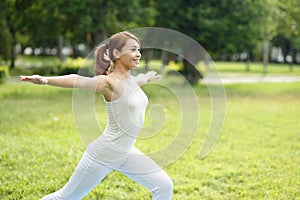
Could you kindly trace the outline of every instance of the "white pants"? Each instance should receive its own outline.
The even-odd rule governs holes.
[[[142,153],[138,149],[134,148],[123,163],[115,169],[107,166],[98,162],[87,152],[84,153],[80,161],[73,174],[66,185],[61,189],[42,198],[42,200],[79,200],[84,197],[113,170],[120,171],[128,177],[140,184],[148,188],[153,194],[152,200],[168,200],[172,199],[173,185],[171,180],[167,174],[150,158]]]

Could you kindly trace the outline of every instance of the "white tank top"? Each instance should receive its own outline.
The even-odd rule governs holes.
[[[142,127],[144,122],[145,110],[148,103],[148,98],[133,78],[126,80],[119,80],[119,82],[123,88],[123,92],[121,96],[117,99],[110,102],[105,101],[108,115],[108,122],[104,132],[102,135],[90,144],[88,145],[87,150],[88,152],[93,158],[102,163],[112,165],[115,163],[119,163],[126,158],[128,154],[132,148],[140,131]]]

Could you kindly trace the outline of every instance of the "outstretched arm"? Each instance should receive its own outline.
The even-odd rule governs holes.
[[[139,74],[136,76],[134,78],[139,85],[140,86],[141,86],[147,83],[148,82],[154,81],[160,78],[162,76],[158,75],[155,75],[158,73],[155,71],[148,71],[147,73],[143,74]]]
[[[92,90],[101,92],[104,86],[105,87],[106,86],[102,80],[101,82],[101,76],[96,76],[92,78],[88,77],[80,76],[76,74],[69,74],[71,75],[60,76],[44,77],[39,75],[27,76],[20,76],[20,80],[22,81],[26,81],[31,82],[37,84],[46,84],[54,86],[69,88],[80,88]]]

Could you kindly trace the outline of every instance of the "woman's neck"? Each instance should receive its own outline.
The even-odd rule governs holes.
[[[110,75],[116,78],[121,79],[129,79],[130,77],[130,70],[124,71],[126,70],[120,70],[114,69],[112,73]]]

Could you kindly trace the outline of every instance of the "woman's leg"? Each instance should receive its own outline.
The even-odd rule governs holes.
[[[74,172],[66,185],[61,189],[57,191],[42,198],[42,200],[80,200],[90,192],[98,183],[102,181],[105,176],[112,171],[112,169],[94,161],[86,151],[82,157]]]
[[[165,171],[160,167],[150,158],[138,150],[139,149],[134,148],[130,153],[126,161],[118,170],[133,180],[146,187],[153,193],[152,200],[168,200],[172,199],[173,185],[172,181]]]

